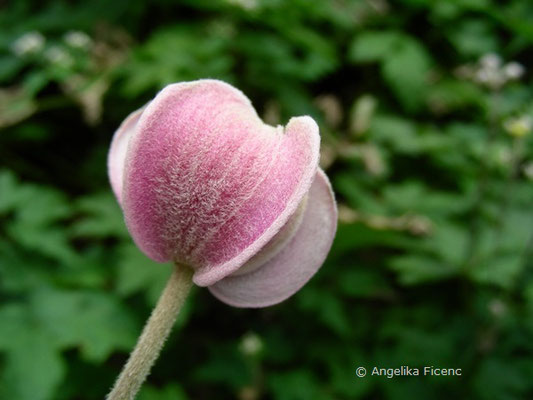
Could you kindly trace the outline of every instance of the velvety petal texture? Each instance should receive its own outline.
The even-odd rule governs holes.
[[[215,79],[168,85],[146,106],[130,115],[115,133],[109,154],[108,165],[111,184],[124,213],[128,229],[139,248],[152,259],[162,262],[173,260],[194,267],[193,281],[199,286],[210,286],[214,295],[231,304],[254,307],[273,304],[282,300],[298,290],[319,268],[328,252],[335,232],[336,207],[327,178],[318,168],[320,138],[317,124],[309,117],[293,117],[286,126],[272,127],[263,123],[244,94],[230,85]],[[290,256],[294,250],[309,253]],[[309,225],[319,223],[314,229]]]
[[[302,220],[298,228],[287,244],[263,264],[246,274],[233,274],[221,280],[208,288],[219,299],[231,305],[239,307],[264,307],[281,302],[298,291],[317,271],[324,262],[332,243],[336,230],[337,212],[333,194],[328,180],[323,171],[319,170],[309,191],[307,203]]]

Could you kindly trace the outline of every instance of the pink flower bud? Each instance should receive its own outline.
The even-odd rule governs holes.
[[[207,286],[216,297],[229,304],[242,307],[262,307],[281,302],[296,292],[310,279],[323,263],[331,246],[336,229],[337,212],[333,194],[327,177],[318,167],[320,137],[317,124],[308,116],[292,118],[286,126],[273,127],[263,123],[244,94],[230,85],[217,80],[201,80],[168,85],[145,107],[132,113],[122,124],[114,135],[108,158],[108,169],[112,188],[123,210],[127,227],[136,244],[149,257],[158,262],[174,261],[194,268],[193,282],[200,286]]]

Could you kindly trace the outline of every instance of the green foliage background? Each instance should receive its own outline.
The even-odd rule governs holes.
[[[112,134],[126,115],[145,103],[166,83],[209,77],[224,79],[244,90],[268,123],[285,123],[291,115],[311,114],[320,124],[323,144],[322,162],[333,182],[340,208],[340,226],[329,260],[305,288],[283,304],[262,310],[233,309],[217,301],[205,290],[194,290],[174,332],[139,398],[143,400],[224,399],[320,400],[325,399],[533,399],[533,134],[512,124],[513,118],[533,116],[532,78],[527,68],[533,60],[533,4],[528,0],[330,0],[157,0],[31,1],[9,1],[0,10],[0,398],[18,400],[102,399],[120,370],[171,269],[151,262],[132,245],[106,178],[106,154]],[[525,65],[526,73],[520,80],[491,85],[472,78],[482,56],[493,53]],[[355,367],[398,367],[402,365],[462,368],[462,377],[355,377]],[[22,48],[20,38],[32,31],[46,40],[31,50]],[[72,40],[71,30],[84,32],[89,40]]]

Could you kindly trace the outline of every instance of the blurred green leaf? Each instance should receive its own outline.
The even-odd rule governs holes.
[[[140,400],[187,400],[188,398],[182,388],[176,384],[170,384],[161,389],[160,389],[147,385],[144,386],[139,393],[138,398]]]
[[[431,63],[430,55],[419,41],[401,32],[389,31],[381,32],[367,32],[358,36],[352,44],[349,51],[350,61],[357,62],[381,61],[383,77],[403,105],[409,110],[414,110],[419,108],[424,100]]]
[[[519,253],[517,254],[513,254],[497,256],[480,262],[469,271],[469,275],[473,281],[483,284],[490,284],[509,289],[515,282],[523,266],[523,255]]]
[[[454,111],[461,111],[468,107],[479,108],[484,106],[484,94],[480,88],[471,82],[452,79],[444,79],[429,86],[428,89],[427,101],[430,108],[437,114],[448,114]]]
[[[58,226],[60,222],[71,216],[72,211],[66,197],[60,192],[49,187],[18,183],[11,174],[3,174],[0,183],[5,191],[4,197],[0,202],[0,212],[14,212],[14,218],[8,222],[6,229],[9,236],[25,247],[66,263],[73,263],[77,256],[70,245],[69,239],[65,231]]]
[[[204,77],[221,78],[230,78],[230,70],[234,62],[228,53],[230,42],[229,38],[222,37],[212,32],[207,32],[199,27],[182,27],[162,29],[154,33],[146,43],[138,48],[127,65],[124,69],[125,80],[124,85],[124,92],[129,96],[134,97],[147,90],[157,90],[168,84],[176,82],[196,79]],[[197,37],[206,35],[208,40],[197,41]]]
[[[415,110],[421,107],[425,98],[428,82],[431,63],[429,55],[422,45],[417,41],[413,39],[404,39],[395,48],[392,54],[387,57],[383,64],[383,74],[385,79],[400,101],[408,110]]]
[[[474,386],[481,399],[486,400],[497,398],[504,400],[516,400],[521,398],[521,394],[525,392],[527,389],[531,390],[531,386],[530,371],[524,371],[515,361],[496,358],[492,357],[485,360],[475,377]]]
[[[458,274],[458,270],[450,265],[437,261],[431,257],[419,255],[406,255],[404,256],[398,256],[391,259],[390,264],[391,268],[397,272],[399,281],[403,284],[407,285],[411,285],[448,279]]]
[[[347,271],[343,271],[339,280],[340,291],[347,296],[357,298],[361,297],[365,298],[380,297],[386,296],[391,294],[392,288],[390,284],[385,279],[380,271],[373,269],[377,267],[362,267],[364,268],[352,269]]]
[[[32,313],[42,326],[42,330],[48,333],[58,346],[65,347],[78,346],[83,357],[92,362],[100,362],[108,357],[115,349],[128,350],[134,345],[136,338],[136,332],[139,328],[136,320],[128,310],[115,298],[100,292],[78,291],[64,291],[43,289],[33,293],[31,297]]]
[[[13,292],[24,291],[41,285],[51,278],[41,269],[43,263],[41,259],[27,254],[23,254],[5,241],[0,240],[0,288],[6,292]]]
[[[419,144],[417,137],[417,127],[413,122],[406,119],[390,115],[376,115],[373,119],[370,128],[370,133],[371,137],[380,142],[390,146],[395,150],[402,152],[409,153],[418,151]]]
[[[4,368],[0,380],[0,397],[27,400],[33,399],[40,400],[52,399],[66,371],[66,367],[61,356],[54,345],[54,338],[44,331],[40,329],[31,316],[21,305],[9,304],[0,308],[0,318],[3,327],[0,331],[0,350],[4,350],[6,355]]]
[[[308,371],[302,370],[296,370],[288,372],[272,374],[269,380],[269,386],[275,395],[276,399],[283,400],[325,400],[330,398],[328,394],[325,392],[317,385],[316,380]]]
[[[142,291],[146,291],[146,294],[151,304],[155,304],[170,275],[170,270],[169,266],[154,262],[144,255],[133,243],[129,243],[122,246],[119,250],[117,291],[122,295],[127,296]]]
[[[398,184],[391,184],[383,190],[383,194],[385,201],[398,213],[412,212],[430,216],[443,216],[456,215],[461,213],[467,211],[473,202],[471,198],[460,194],[444,192],[429,189],[418,182],[410,181]]]
[[[453,28],[449,27],[449,38],[457,50],[457,51],[466,56],[470,56],[479,57],[488,53],[495,52],[498,47],[498,39],[491,28],[489,20],[477,19],[472,18],[464,20],[458,23],[454,24]]]
[[[299,305],[304,310],[306,310],[316,314],[320,321],[334,332],[340,336],[345,336],[349,334],[350,330],[350,324],[348,316],[344,308],[342,303],[332,292],[315,289],[310,287],[298,296]]]
[[[84,214],[82,218],[78,219],[72,226],[73,235],[77,237],[83,237],[104,238],[109,236],[120,237],[129,237],[125,225],[121,209],[110,190],[81,198],[76,202],[76,208],[79,212]]]
[[[4,56],[0,58],[0,82],[6,81],[10,79],[21,70],[25,63],[19,58],[12,56]]]
[[[234,389],[238,389],[249,383],[251,379],[251,374],[240,354],[233,350],[230,344],[217,343],[211,350],[209,359],[205,361],[194,370],[194,379],[198,382],[204,382],[217,383]]]
[[[401,32],[389,31],[368,31],[357,35],[350,47],[348,55],[350,60],[354,62],[375,62],[385,60],[393,53],[403,40]]]

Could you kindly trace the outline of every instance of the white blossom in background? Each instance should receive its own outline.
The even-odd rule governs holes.
[[[480,58],[478,63],[474,65],[469,64],[458,67],[455,72],[458,77],[464,79],[468,79],[494,90],[498,90],[509,82],[518,80],[525,74],[526,70],[523,65],[515,61],[511,61],[504,64],[503,60],[498,54],[492,53],[488,53]]]
[[[45,37],[41,33],[37,31],[32,31],[26,33],[14,41],[11,47],[13,52],[18,56],[23,56],[36,53],[40,51],[44,48],[45,41]]]
[[[251,332],[244,335],[241,341],[239,346],[242,353],[249,356],[253,356],[258,354],[263,348],[263,343],[260,337],[255,333]]]
[[[55,45],[50,47],[45,51],[44,56],[49,62],[58,66],[64,67],[68,67],[73,64],[73,60],[69,53],[63,48],[59,46]]]
[[[66,44],[74,48],[87,49],[90,45],[92,41],[90,37],[86,33],[79,31],[70,31],[65,34],[63,38]]]
[[[499,70],[490,69],[479,69],[474,77],[475,81],[492,89],[497,89],[503,86],[506,82],[505,75],[501,74]]]
[[[505,303],[499,299],[494,299],[489,302],[488,307],[489,311],[496,317],[501,317],[505,315],[507,311],[507,307]]]
[[[503,68],[502,66],[503,62],[500,56],[494,53],[490,53],[483,56],[479,61],[478,68],[474,75],[474,81],[479,83],[492,89],[498,89],[506,83],[507,78],[503,72]]]
[[[503,126],[506,132],[510,135],[516,137],[522,137],[530,133],[532,129],[533,125],[532,119],[528,116],[519,116],[521,117],[511,118],[504,121]]]
[[[496,70],[500,68],[503,62],[501,58],[498,54],[492,53],[488,53],[481,57],[479,61],[480,66],[487,69]]]
[[[517,80],[521,78],[524,74],[525,73],[525,69],[523,65],[517,62],[512,61],[514,62],[510,62],[504,66],[504,73],[506,77],[510,80]]]
[[[226,0],[227,2],[228,3],[242,8],[242,9],[250,11],[255,9],[258,8],[258,1],[256,0]]]

